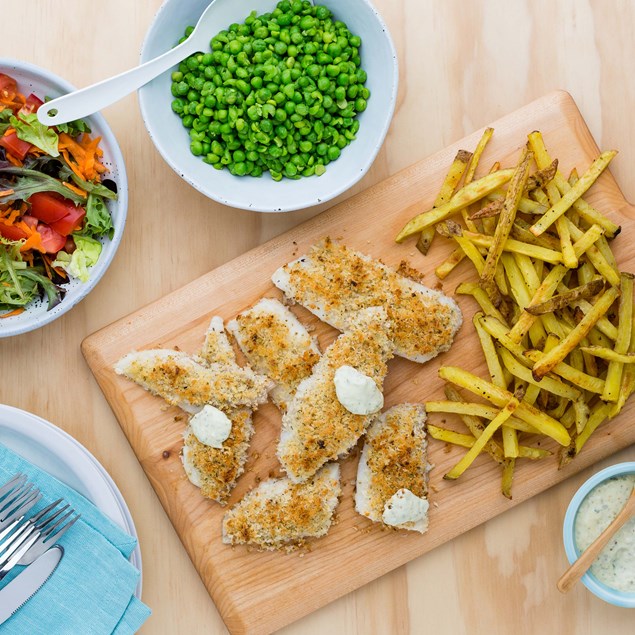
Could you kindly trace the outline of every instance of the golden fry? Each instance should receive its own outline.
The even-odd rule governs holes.
[[[615,343],[614,350],[616,354],[621,355],[626,354],[629,348],[631,337],[631,329],[633,313],[633,298],[634,278],[633,274],[627,273],[620,274],[621,281],[620,292],[621,290],[618,318],[617,336]],[[601,398],[605,401],[617,402],[622,381],[623,363],[615,359],[610,361],[605,382],[605,388]]]
[[[572,304],[579,299],[587,299],[593,297],[603,290],[604,286],[604,279],[598,278],[583,285],[554,296],[548,300],[537,304],[532,304],[526,308],[527,312],[535,316],[554,312]]]
[[[516,397],[512,396],[510,400],[505,404],[497,415],[486,427],[479,438],[475,442],[465,455],[461,459],[448,473],[444,475],[445,479],[453,480],[457,478],[468,468],[497,430],[512,414],[519,407],[520,403]]]
[[[619,233],[620,227],[605,217],[585,202],[582,198],[578,198],[573,204],[573,208],[584,220],[590,224],[598,224],[604,228],[608,236],[612,238]],[[547,153],[541,133],[536,130],[528,135],[529,144],[535,156],[536,163],[540,169],[546,168],[551,163],[551,159]],[[577,173],[572,186],[567,182],[558,170],[554,177],[554,182],[561,194],[564,195],[578,182]]]
[[[540,361],[535,364],[532,372],[535,379],[539,380],[556,366],[560,362],[562,362],[572,349],[579,344],[582,339],[588,335],[591,329],[600,317],[604,315],[619,295],[619,291],[613,287],[605,292],[598,300],[592,309],[560,343],[560,344],[546,354]]]
[[[448,202],[451,198],[463,175],[473,154],[464,150],[459,150],[446,176],[439,192],[433,206],[436,208]],[[422,231],[416,245],[417,249],[425,255],[427,254],[435,234],[434,227],[428,227]]]
[[[494,280],[497,265],[503,251],[504,244],[508,238],[516,215],[519,201],[528,179],[530,162],[533,156],[525,147],[522,152],[520,160],[514,171],[499,218],[494,237],[494,242],[488,253],[484,268],[480,276],[481,284],[494,303],[498,305],[499,292],[495,285]]]
[[[445,380],[481,396],[498,406],[503,407],[510,402],[513,396],[510,392],[494,385],[458,367],[444,366],[439,369],[439,376]],[[515,410],[517,417],[537,429],[542,433],[552,438],[562,445],[568,445],[570,437],[567,431],[560,423],[531,405],[521,401],[519,405]]]
[[[409,221],[399,233],[396,238],[396,242],[401,243],[407,238],[438,222],[446,219],[457,212],[482,198],[510,180],[513,174],[514,169],[506,169],[483,177],[463,187],[445,204],[418,215]]]

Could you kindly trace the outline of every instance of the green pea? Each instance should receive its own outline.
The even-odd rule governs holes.
[[[190,144],[190,149],[192,153],[196,156],[200,156],[203,152],[203,147],[200,141],[195,141]]]
[[[171,105],[172,107],[173,112],[177,113],[178,114],[183,113],[185,103],[184,103],[182,99],[178,99],[173,100]]]
[[[355,110],[358,112],[362,112],[366,110],[367,104],[366,100],[361,97],[359,97],[359,98],[355,100]]]
[[[339,147],[337,146],[331,146],[328,150],[327,155],[329,159],[329,160],[333,161],[337,160],[340,156],[341,155],[341,151]]]
[[[358,36],[352,36],[349,40],[349,44],[353,47],[358,48],[361,46],[362,42],[361,38]]]

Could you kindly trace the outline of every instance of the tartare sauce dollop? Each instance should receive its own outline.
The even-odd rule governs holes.
[[[611,478],[593,488],[582,502],[576,515],[574,529],[576,546],[581,551],[585,550],[613,520],[625,505],[635,483],[635,474]],[[590,568],[591,572],[597,580],[616,590],[631,593],[635,592],[635,518],[631,518],[614,536],[598,556]]]
[[[372,378],[347,365],[343,365],[335,371],[334,381],[337,397],[342,406],[353,414],[366,415],[380,411],[384,403],[383,395]]]
[[[382,519],[385,524],[392,526],[398,526],[410,522],[416,522],[423,519],[428,512],[429,504],[427,500],[417,496],[407,488],[401,488],[385,503]]]
[[[210,405],[205,405],[202,410],[193,416],[189,422],[193,433],[201,443],[214,448],[221,448],[224,441],[228,438],[231,431],[232,424],[230,419],[219,409]]]

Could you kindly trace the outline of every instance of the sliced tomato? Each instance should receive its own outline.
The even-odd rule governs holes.
[[[37,230],[41,237],[42,245],[46,252],[46,253],[55,254],[63,248],[66,242],[66,237],[62,235],[47,225],[41,223],[37,225]]]
[[[67,236],[76,230],[81,229],[81,225],[86,213],[82,207],[77,207],[73,206],[64,217],[57,221],[50,224],[50,227],[63,236]]]
[[[31,147],[31,144],[18,138],[16,133],[14,132],[1,138],[0,139],[0,146],[4,147],[9,152],[18,159],[23,160]]]
[[[25,106],[30,108],[31,112],[35,112],[45,102],[38,97],[32,93],[26,98]]]
[[[17,84],[16,80],[9,76],[5,74],[0,73],[0,92],[5,91],[5,90],[11,93],[17,92]]]
[[[7,225],[1,222],[0,223],[0,235],[9,240],[14,241],[22,240],[27,238],[27,233],[22,229],[16,226],[12,225]]]
[[[31,206],[30,214],[43,222],[50,224],[59,220],[68,214],[75,206],[72,202],[56,192],[40,192],[31,195],[28,200]]]

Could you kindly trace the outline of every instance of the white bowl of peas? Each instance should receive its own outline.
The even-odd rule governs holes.
[[[167,163],[188,183],[213,200],[228,206],[262,212],[285,212],[319,205],[343,193],[363,177],[373,162],[385,138],[394,111],[398,85],[398,67],[395,49],[384,22],[368,0],[325,0],[316,6],[305,0],[219,0],[219,17],[228,27],[219,33],[210,33],[210,48],[190,57],[140,90],[139,97],[144,121],[153,142]],[[146,35],[141,58],[144,62],[168,50],[189,34],[210,0],[165,0]]]

